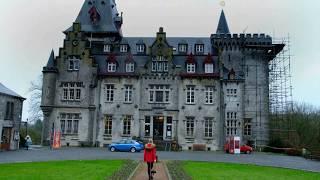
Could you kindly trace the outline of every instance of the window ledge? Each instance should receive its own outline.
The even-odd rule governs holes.
[[[185,103],[185,105],[196,105],[196,103]]]
[[[131,135],[121,135],[121,137],[131,137]]]
[[[214,140],[214,138],[212,137],[205,137],[202,139],[207,140]]]
[[[133,102],[125,102],[122,104],[133,104]]]
[[[204,105],[212,106],[216,104],[213,103],[205,103]]]

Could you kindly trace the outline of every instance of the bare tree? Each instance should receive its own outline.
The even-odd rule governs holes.
[[[28,111],[29,115],[28,117],[29,121],[30,122],[35,122],[39,120],[43,120],[43,115],[42,111],[40,107],[41,103],[42,91],[42,75],[41,75],[35,80],[30,82],[30,87],[28,90],[28,91],[30,94],[29,103],[28,101],[29,107]]]

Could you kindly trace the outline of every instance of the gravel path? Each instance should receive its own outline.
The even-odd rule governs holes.
[[[320,172],[320,162],[305,159],[301,157],[296,157],[283,155],[263,153],[255,153],[248,155],[245,154],[237,155],[226,154],[222,152],[160,152],[157,153],[160,160],[186,160],[199,161],[222,162],[227,162],[245,164],[251,164],[287,168],[304,170],[316,172]],[[143,153],[111,152],[104,148],[64,148],[57,150],[51,150],[45,147],[29,150],[23,150],[4,152],[0,152],[0,163],[34,162],[41,161],[64,160],[72,160],[117,159],[122,159],[143,160]]]

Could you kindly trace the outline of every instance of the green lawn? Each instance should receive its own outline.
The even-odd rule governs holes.
[[[109,161],[103,160],[93,160],[89,161],[59,161],[45,162],[27,163],[5,164],[0,164],[0,179],[3,180],[9,179],[12,180],[66,180],[72,179],[82,180],[103,180],[112,175],[116,171],[120,169],[124,165],[124,161],[118,160]]]
[[[190,175],[194,179],[200,180],[201,179],[208,179],[212,180],[217,179],[227,179],[248,180],[255,179],[262,180],[266,179],[270,180],[281,180],[286,179],[290,180],[295,179],[309,179],[311,180],[320,179],[320,173],[315,173],[303,171],[295,170],[280,168],[267,167],[251,165],[245,165],[224,163],[194,162],[184,162],[182,166],[186,173]]]

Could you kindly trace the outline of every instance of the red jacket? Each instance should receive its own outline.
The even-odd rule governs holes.
[[[155,144],[154,144],[149,143],[145,145],[144,154],[144,161],[147,162],[152,162],[156,161],[156,148]]]

